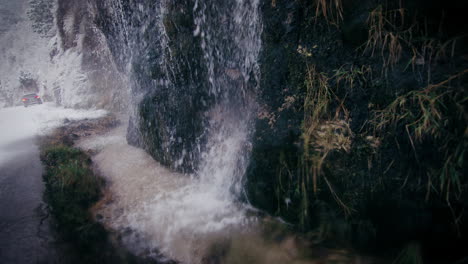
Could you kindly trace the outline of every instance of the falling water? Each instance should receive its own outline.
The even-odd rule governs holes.
[[[142,151],[121,142],[125,130],[100,138],[81,143],[85,148],[98,148],[102,151],[94,158],[100,170],[112,183],[113,202],[101,207],[97,213],[104,215],[104,222],[117,230],[126,230],[123,237],[128,246],[140,254],[151,252],[156,255],[154,248],[166,256],[186,263],[198,263],[209,246],[208,237],[226,233],[253,220],[246,217],[246,208],[238,201],[242,194],[243,180],[249,155],[253,113],[255,109],[255,95],[259,74],[257,59],[261,44],[261,25],[257,0],[231,0],[227,1],[197,0],[193,7],[194,36],[201,37],[202,65],[207,70],[206,79],[198,82],[207,82],[213,102],[204,114],[205,128],[201,136],[205,138],[192,150],[200,153],[199,163],[192,174],[184,175],[169,171],[158,165]],[[170,51],[151,55],[158,60],[163,77],[145,84],[150,88],[144,88],[130,63],[137,58],[147,58],[146,49],[149,40],[156,42],[162,50],[168,50],[168,38],[164,24],[165,2],[156,2],[151,10],[145,10],[144,5],[136,5],[133,13],[129,14],[129,7],[115,1],[109,7],[114,18],[123,22],[117,37],[135,50],[123,55],[131,57],[121,58],[134,81],[134,101],[135,105],[150,92],[167,87],[178,89],[168,76],[178,70],[172,63]],[[147,33],[149,28],[157,35],[144,40],[126,27],[139,24],[140,32]],[[159,11],[148,18],[148,13],[155,10]],[[134,110],[133,116],[139,111]]]
[[[202,60],[201,65],[189,65],[192,61],[182,62],[175,60],[174,48],[168,43],[182,40],[169,36],[171,14],[169,10],[179,7],[170,1],[163,0],[148,4],[139,2],[115,1],[103,1],[100,6],[115,23],[107,26],[107,31],[111,32],[109,44],[114,50],[115,60],[120,61],[121,69],[130,76],[133,93],[133,106],[132,117],[137,120],[134,125],[138,127],[138,122],[141,118],[139,107],[142,100],[160,93],[170,95],[161,96],[149,111],[165,111],[157,108],[174,107],[171,102],[162,102],[166,100],[177,100],[180,94],[190,94],[189,100],[200,100],[202,105],[208,105],[201,120],[193,121],[201,123],[205,128],[195,136],[194,144],[185,144],[181,153],[175,155],[174,168],[178,168],[186,155],[199,156],[198,163],[194,165],[195,174],[201,182],[229,195],[234,199],[238,197],[242,188],[242,181],[249,153],[249,139],[252,113],[255,108],[255,97],[259,74],[257,59],[261,46],[261,22],[258,7],[258,0],[232,0],[226,1],[204,0],[195,0],[192,8],[193,16],[182,12],[184,17],[193,17],[194,30],[192,36],[199,37],[202,54],[198,59]],[[171,113],[162,112],[162,118],[166,122],[158,122],[155,126],[164,126],[168,135],[161,143],[160,149],[170,152],[171,145],[186,140],[183,133],[195,133],[186,129],[181,132],[179,126],[170,123],[179,123],[187,120]],[[199,98],[192,97],[195,89],[204,89],[197,83],[206,83],[209,95]],[[180,85],[177,79],[179,75],[198,79],[190,81],[198,84]],[[187,62],[192,75],[182,75],[179,65]],[[155,130],[149,124],[147,130]],[[184,111],[201,110],[189,108]],[[157,144],[154,142],[143,142],[147,144]],[[197,73],[206,71],[206,75]],[[179,114],[188,115],[183,111]],[[159,73],[154,77],[154,71]]]
[[[211,93],[216,94],[217,102],[211,110],[209,115],[210,121],[207,129],[209,136],[206,150],[203,154],[198,172],[201,182],[214,189],[227,199],[234,199],[239,197],[242,187],[242,178],[246,169],[249,145],[250,120],[254,105],[254,96],[259,73],[257,59],[260,48],[261,23],[258,11],[258,1],[241,0],[225,1],[200,1],[196,0],[194,9],[196,30],[193,34],[201,36],[205,62],[207,66]]]

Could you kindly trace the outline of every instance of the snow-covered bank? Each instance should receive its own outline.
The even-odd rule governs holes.
[[[1,164],[13,158],[20,153],[29,150],[19,148],[14,144],[16,142],[39,135],[43,134],[62,124],[65,119],[76,120],[87,118],[96,118],[104,116],[107,112],[103,110],[79,110],[57,107],[53,104],[46,103],[41,105],[36,105],[26,108],[22,106],[0,109],[0,164]]]

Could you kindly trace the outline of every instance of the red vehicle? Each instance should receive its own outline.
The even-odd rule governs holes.
[[[22,101],[24,105],[24,107],[28,107],[29,105],[38,104],[42,104],[42,100],[41,99],[37,94],[33,93],[34,94],[28,94],[23,96]]]

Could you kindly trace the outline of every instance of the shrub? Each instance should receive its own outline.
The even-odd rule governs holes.
[[[53,145],[44,147],[41,153],[41,159],[45,167],[45,172],[43,178],[46,187],[45,194],[45,199],[49,206],[58,226],[58,230],[64,237],[67,240],[78,245],[80,251],[92,251],[96,242],[104,242],[106,239],[106,232],[102,226],[94,222],[88,210],[100,197],[100,191],[103,181],[94,174],[91,168],[91,160],[85,153],[78,149],[61,145]]]

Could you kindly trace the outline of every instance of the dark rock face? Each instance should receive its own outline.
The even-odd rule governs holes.
[[[193,8],[193,1],[184,1],[171,1],[168,5],[163,20],[165,31],[167,35],[167,46],[160,51],[161,47],[155,46],[148,47],[148,59],[141,61],[141,67],[147,67],[148,73],[142,73],[135,72],[139,81],[152,80],[166,82],[166,84],[155,84],[144,96],[138,110],[138,122],[141,133],[141,143],[155,158],[165,165],[186,172],[191,172],[197,166],[200,152],[196,147],[202,145],[202,134],[206,126],[204,114],[212,104],[212,99],[209,95],[209,85],[206,81],[206,70],[203,64],[203,59],[199,37],[195,37],[193,33],[195,29],[192,12]],[[161,51],[167,53],[159,57],[166,57],[164,65],[156,64],[158,55],[154,54]],[[157,32],[146,32],[148,36],[157,35]],[[130,136],[130,143],[135,143]]]
[[[450,165],[451,179],[461,179],[464,162],[458,150],[468,143],[463,135],[466,128],[466,108],[460,98],[465,98],[467,57],[466,26],[462,26],[456,9],[465,10],[467,5],[457,1],[451,5],[433,1],[413,1],[402,7],[400,1],[308,1],[260,0],[260,12],[263,20],[262,47],[258,61],[260,75],[249,64],[243,51],[253,48],[228,35],[228,31],[238,32],[231,14],[235,1],[215,2],[186,0],[162,1],[96,1],[94,21],[105,37],[118,71],[129,74],[134,107],[127,138],[130,143],[144,148],[165,165],[184,172],[193,172],[199,163],[210,130],[223,122],[216,119],[234,120],[245,113],[251,100],[259,103],[246,186],[248,199],[254,205],[287,220],[303,231],[320,230],[323,236],[316,239],[357,245],[369,249],[378,244],[388,248],[396,248],[411,240],[422,241],[427,252],[433,245],[436,238],[453,239],[454,252],[458,252],[455,243],[467,241],[457,238],[457,232],[466,232],[466,226],[449,224],[450,209],[443,197],[448,197],[456,213],[464,220],[465,192],[427,191],[429,185],[447,185],[447,174],[440,169]],[[428,113],[427,109],[438,110],[425,124],[434,124],[434,129],[415,125]],[[219,26],[204,30],[212,38],[205,42],[198,27],[206,24]],[[460,180],[455,189],[466,190],[466,180]],[[437,87],[428,84],[440,84],[449,90],[441,94]],[[64,32],[64,46],[74,46]],[[432,95],[431,99],[420,104],[416,103],[427,95]],[[81,8],[77,2],[63,8]],[[387,209],[394,218],[384,218]],[[200,23],[201,13],[208,14]],[[78,11],[76,20],[83,20]],[[421,110],[418,105],[431,106]],[[248,39],[245,34],[238,39]]]
[[[132,69],[130,73],[132,92],[135,103],[134,114],[131,118],[127,137],[130,144],[136,145],[145,149],[157,160],[166,166],[184,171],[192,171],[197,162],[199,152],[196,146],[201,144],[201,137],[205,126],[204,113],[212,103],[212,96],[209,96],[207,80],[201,52],[200,39],[193,34],[195,27],[193,20],[193,1],[187,0],[178,1],[159,1],[151,3],[143,1],[123,1],[119,11],[111,3],[99,2],[98,7],[101,11],[98,23],[105,33],[108,39],[115,58],[119,63],[121,71],[125,71],[125,65],[130,64]],[[112,22],[120,19],[120,25]]]
[[[216,106],[226,112],[236,111],[232,115],[245,116],[241,109],[246,109],[248,103],[246,98],[253,96],[256,82],[250,50],[246,47],[255,36],[247,35],[252,31],[242,26],[247,23],[234,16],[235,8],[246,8],[233,1],[220,2],[214,1],[202,1],[196,6],[193,0],[179,0],[177,1],[158,1],[150,4],[144,1],[123,1],[118,8],[110,2],[98,2],[98,9],[101,10],[98,20],[99,26],[106,35],[111,49],[120,66],[120,71],[125,71],[129,64],[134,108],[128,131],[128,141],[147,150],[157,160],[169,167],[185,172],[193,172],[199,164],[200,154],[204,149],[210,128],[220,126],[220,120],[209,110]]]
[[[286,97],[298,93],[303,85],[297,78],[305,73],[304,65],[301,65],[302,58],[296,54],[294,49],[299,43],[301,24],[303,20],[303,10],[299,1],[277,1],[273,8],[271,1],[263,1],[261,7],[264,21],[262,50],[259,61],[261,72],[259,103],[265,112],[270,114],[264,115],[257,121],[253,145],[253,151],[247,175],[247,186],[250,198],[254,204],[271,212],[275,211],[278,203],[275,196],[277,180],[274,176],[278,168],[279,156],[283,153],[289,159],[297,159],[298,148],[295,144],[299,136],[300,117],[301,113],[297,113],[292,109],[287,109],[280,115],[271,114],[281,107]]]
[[[467,5],[457,1],[450,3],[413,1],[401,7],[399,1],[338,1],[342,6],[334,6],[335,1],[261,1],[263,18],[262,51],[260,57],[261,77],[258,101],[261,109],[257,122],[246,186],[250,202],[272,214],[282,217],[304,231],[317,230],[329,232],[325,240],[346,242],[367,249],[398,248],[412,240],[420,241],[425,255],[436,257],[431,250],[437,243],[437,237],[450,244],[440,254],[454,259],[461,257],[459,244],[466,243],[466,239],[457,238],[457,230],[467,233],[467,225],[454,226],[446,221],[451,218],[445,197],[436,191],[428,198],[425,186],[438,176],[429,171],[442,171],[445,153],[455,153],[455,146],[448,147],[428,133],[418,142],[417,133],[401,121],[378,132],[373,124],[376,114],[389,111],[389,106],[400,98],[427,90],[428,84],[436,84],[455,76],[449,86],[451,95],[445,98],[444,104],[452,106],[442,111],[447,122],[444,130],[453,131],[453,142],[464,147],[467,143],[461,132],[466,126],[466,119],[460,118],[453,107],[460,107],[460,97],[466,84],[466,46],[466,27],[458,27],[461,10],[467,10]],[[415,60],[415,50],[425,50],[421,38],[445,44],[456,38],[453,48],[454,55],[443,58],[420,52]],[[373,54],[371,46],[376,36],[398,35],[400,47],[393,50],[383,42],[378,43]],[[383,25],[377,33],[371,17],[391,16],[392,25]],[[456,204],[458,215],[466,219],[462,212],[468,205],[458,198],[452,197],[451,201]],[[454,174],[460,176],[462,163],[453,166]],[[412,112],[419,107],[405,99],[402,104],[411,104]],[[442,13],[451,18],[442,23]],[[424,30],[418,32],[419,25],[427,25]],[[398,58],[390,61],[391,52]],[[321,6],[322,2],[331,4],[327,7]],[[428,6],[438,6],[430,12]],[[399,14],[404,10],[404,20]],[[459,187],[466,188],[466,181]],[[322,103],[327,106],[321,111]],[[454,12],[454,5],[460,9]]]

